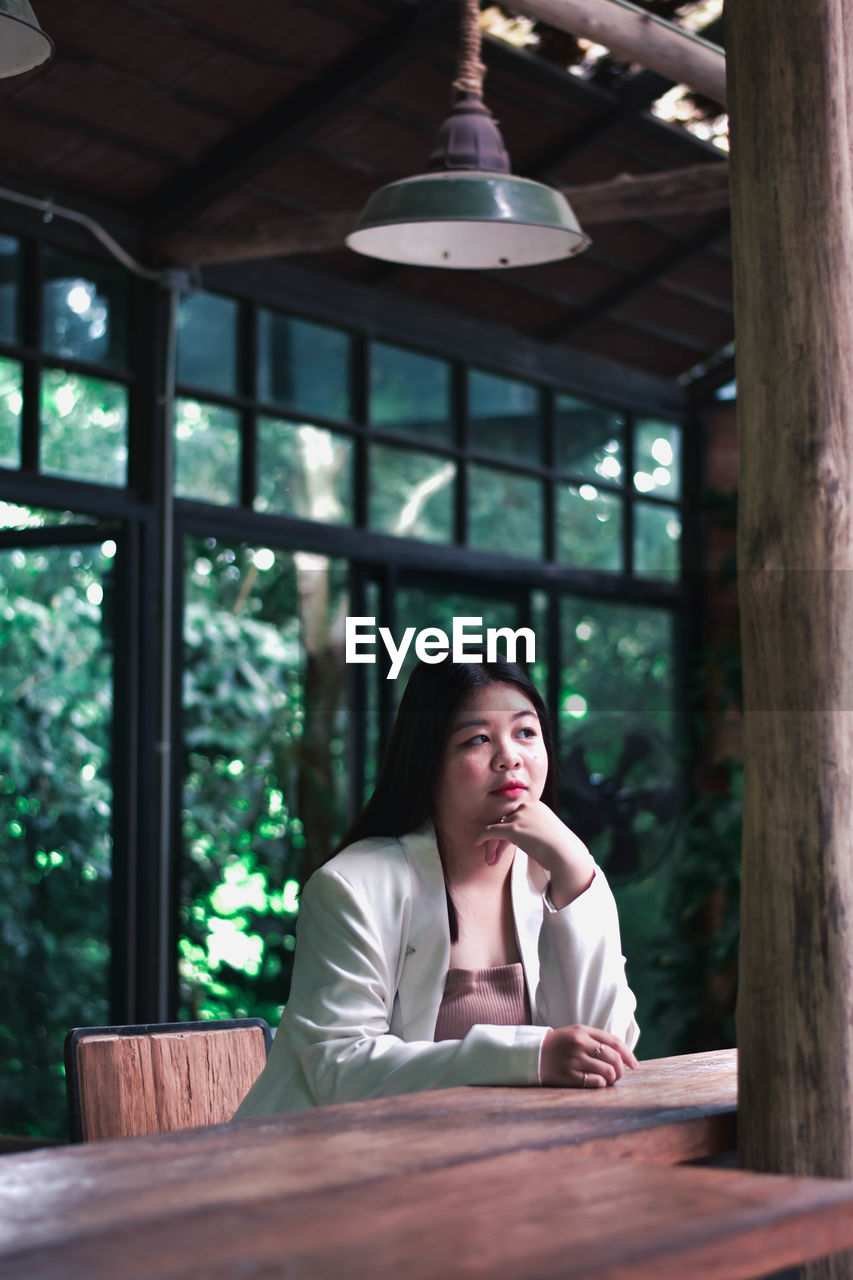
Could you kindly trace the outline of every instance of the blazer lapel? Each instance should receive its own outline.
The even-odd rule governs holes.
[[[539,951],[538,947],[543,915],[543,894],[548,881],[547,873],[521,850],[517,848],[511,875],[511,891],[516,934],[525,975],[532,1014],[535,1021],[536,1009],[536,995],[539,982]]]
[[[444,979],[449,965],[450,941],[444,877],[432,825],[401,838],[410,871],[412,899],[409,937],[403,937],[404,953],[401,958],[402,970],[397,989],[403,1033],[406,1039],[432,1039],[443,993]]]

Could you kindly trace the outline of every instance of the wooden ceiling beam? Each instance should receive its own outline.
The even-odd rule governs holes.
[[[536,20],[575,36],[591,40],[607,48],[620,59],[637,63],[679,84],[683,84],[724,106],[726,101],[725,54],[717,46],[623,0],[501,0],[510,11]]]
[[[721,160],[642,175],[622,175],[602,183],[561,188],[582,224],[593,225],[639,218],[703,216],[729,207],[728,164]]]
[[[722,161],[637,176],[624,175],[604,183],[562,188],[583,227],[638,218],[686,216],[704,216],[728,207],[728,167]],[[192,266],[340,250],[358,215],[353,211],[309,215],[236,228],[164,235],[154,239],[150,248],[158,260],[174,265]]]
[[[728,210],[703,228],[688,241],[680,242],[660,255],[639,274],[604,291],[581,309],[540,335],[545,341],[555,341],[564,339],[611,312],[618,312],[619,307],[660,280],[695,255],[704,251],[729,229],[730,220]]]

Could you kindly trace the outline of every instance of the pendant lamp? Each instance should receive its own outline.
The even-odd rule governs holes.
[[[438,132],[425,174],[393,182],[373,193],[345,242],[351,249],[368,256],[408,265],[466,269],[493,269],[542,263],[577,254],[590,244],[564,196],[551,187],[511,174],[509,159],[495,119],[482,101],[482,86],[485,69],[480,57],[479,0],[461,0],[460,57],[454,88],[457,102]]]
[[[54,49],[52,41],[41,28],[28,0],[0,0],[0,78],[13,76],[31,70],[45,62],[52,56]]]

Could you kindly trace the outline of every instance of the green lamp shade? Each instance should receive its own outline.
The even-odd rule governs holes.
[[[0,0],[0,78],[12,76],[31,70],[46,61],[53,54],[53,43],[41,28],[29,3],[25,0]]]
[[[538,264],[570,256],[584,250],[591,241],[581,229],[564,195],[545,185],[506,173],[446,171],[416,176],[386,185],[371,196],[346,242],[350,248],[365,255],[408,265],[465,269],[489,269]]]

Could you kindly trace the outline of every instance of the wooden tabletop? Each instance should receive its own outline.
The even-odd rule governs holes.
[[[45,1239],[26,1248],[3,1247],[0,1275],[6,1280],[267,1280],[276,1275],[314,1280],[386,1276],[395,1280],[440,1280],[456,1276],[488,1280],[590,1280],[680,1280],[693,1272],[708,1280],[741,1280],[853,1245],[853,1184],[629,1161],[592,1161],[558,1147],[542,1151],[525,1150],[401,1176],[368,1177],[328,1191],[281,1194],[276,1182],[258,1169],[250,1197],[224,1160],[220,1166],[221,1191],[215,1203],[177,1206],[167,1193],[150,1199],[148,1215],[108,1213],[98,1229],[43,1219]],[[104,1184],[88,1184],[89,1195],[97,1199]]]
[[[115,1215],[125,1221],[155,1216],[165,1200],[175,1212],[220,1201],[224,1167],[230,1171],[230,1196],[250,1200],[267,1186],[277,1195],[329,1190],[368,1177],[403,1174],[523,1149],[569,1148],[591,1158],[674,1162],[699,1158],[733,1149],[736,1108],[736,1053],[728,1050],[644,1062],[612,1088],[598,1090],[464,1087],[398,1096],[144,1138],[53,1148],[0,1160],[0,1256],[7,1245],[35,1243],[55,1228],[60,1237],[70,1222],[80,1229],[99,1229]]]
[[[708,1280],[757,1275],[819,1253],[853,1245],[853,1184],[744,1174],[730,1170],[687,1168],[668,1163],[679,1149],[694,1152],[708,1134],[731,1134],[736,1088],[733,1052],[647,1062],[612,1089],[591,1091],[535,1089],[454,1089],[365,1102],[225,1126],[37,1152],[0,1158],[0,1277],[4,1280],[186,1280],[192,1278],[265,1280],[278,1274],[323,1280],[362,1275],[405,1277],[626,1277],[682,1277],[700,1263]]]

